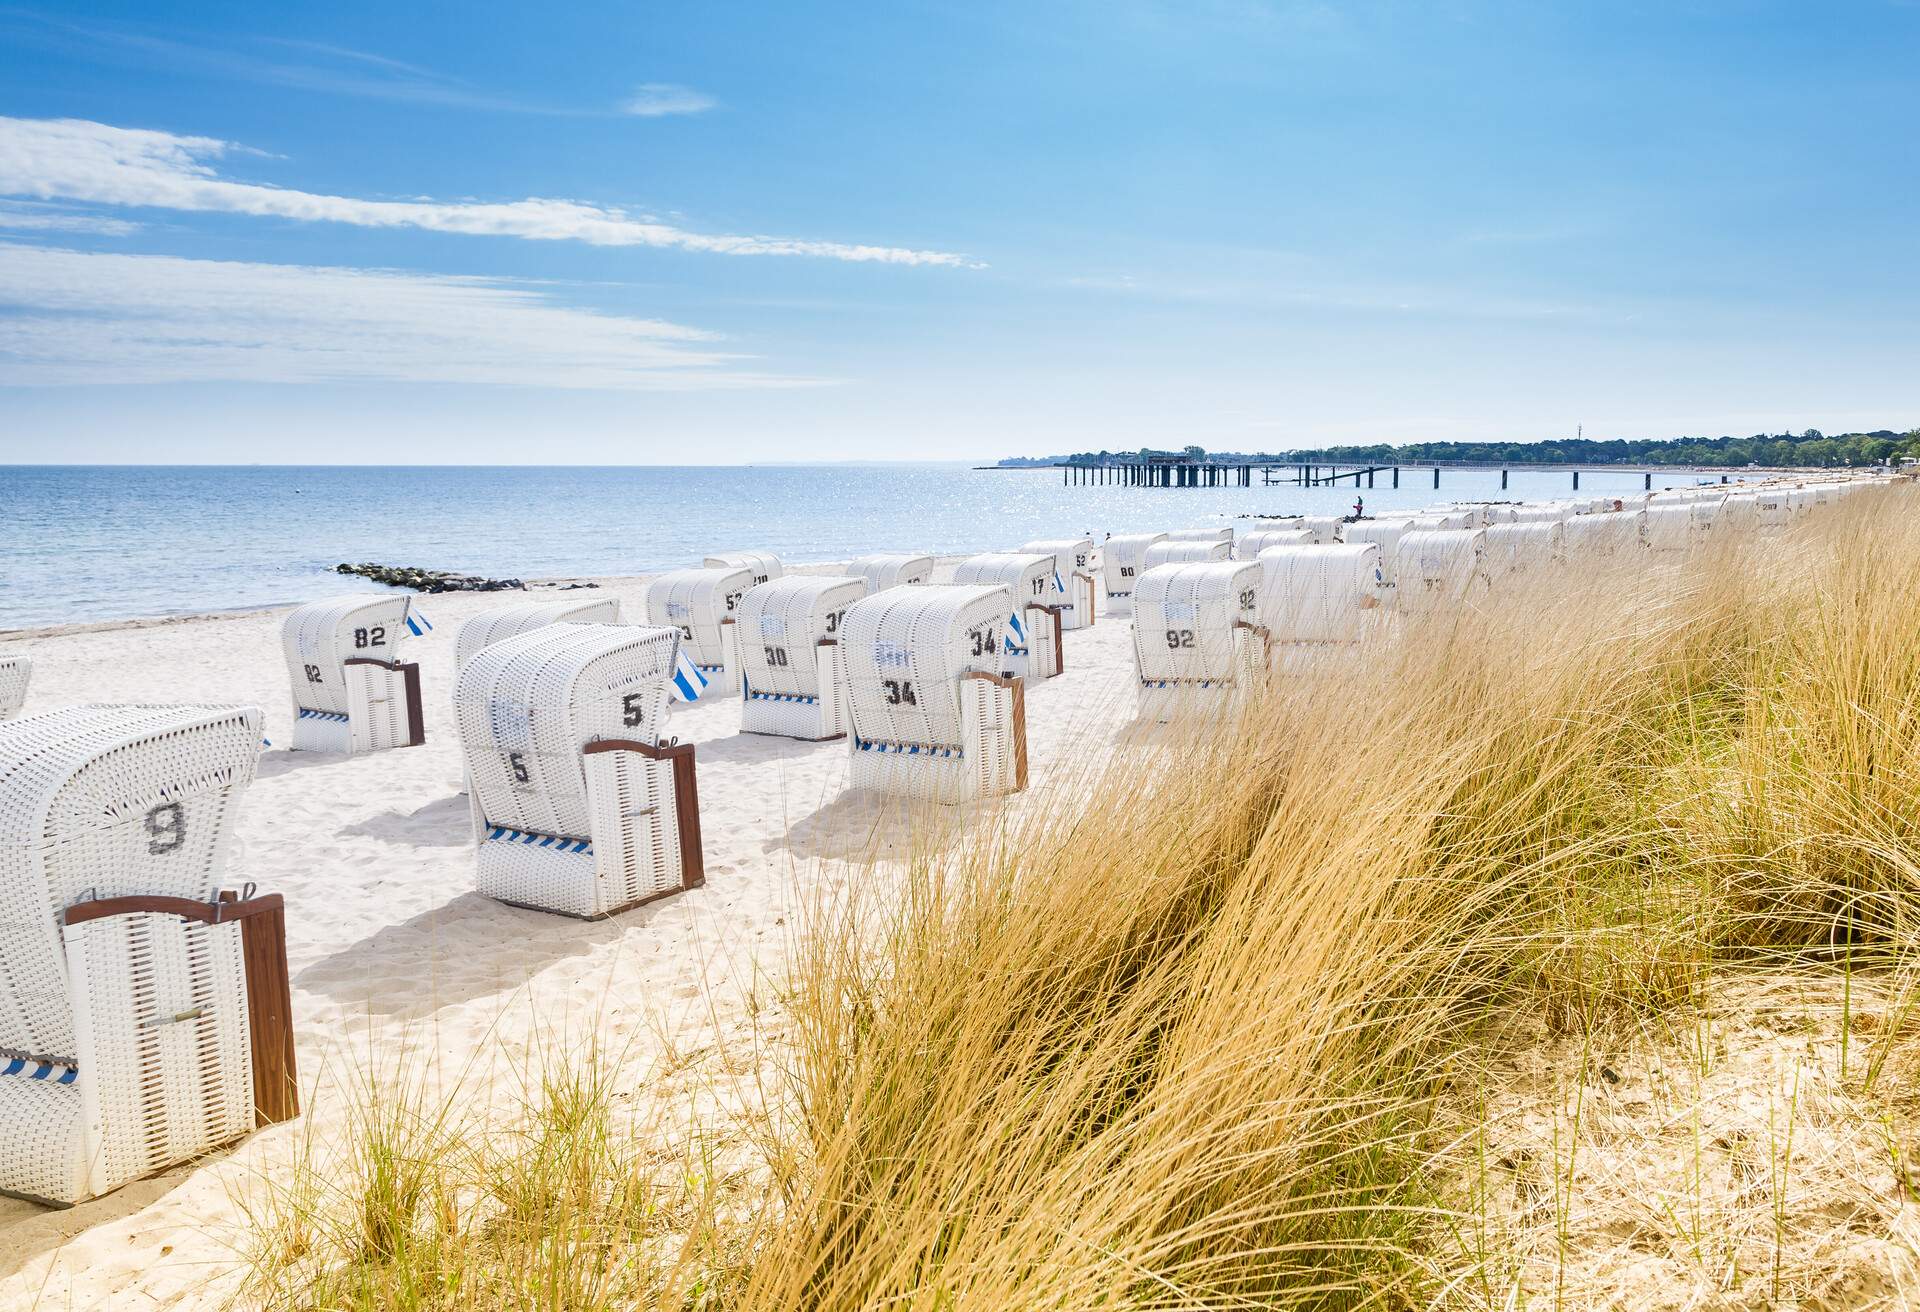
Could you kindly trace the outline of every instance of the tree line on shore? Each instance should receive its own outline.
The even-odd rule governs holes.
[[[1009,457],[998,462],[1003,466],[1119,464],[1155,457],[1184,457],[1236,463],[1412,464],[1436,461],[1512,464],[1665,465],[1713,468],[1793,466],[1835,467],[1872,465],[1920,456],[1920,427],[1903,432],[1880,430],[1829,436],[1814,428],[1799,434],[1641,439],[1579,439],[1530,442],[1446,442],[1347,445],[1273,452],[1210,451],[1194,444],[1179,450],[1098,451],[1046,457]]]

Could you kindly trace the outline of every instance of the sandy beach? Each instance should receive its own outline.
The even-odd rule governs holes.
[[[757,979],[778,970],[804,898],[866,870],[869,845],[883,854],[906,830],[871,797],[844,792],[847,746],[740,734],[738,698],[674,708],[669,732],[697,745],[707,885],[594,924],[498,904],[475,893],[469,816],[451,707],[454,641],[462,620],[512,600],[568,595],[540,587],[530,593],[426,595],[418,603],[435,627],[402,650],[422,667],[428,736],[424,747],[349,757],[287,752],[292,715],[279,633],[285,609],[56,631],[3,642],[31,650],[36,665],[24,715],[82,702],[250,702],[265,709],[268,741],[239,822],[228,882],[285,894],[304,1115],[200,1163],[168,1171],[67,1211],[0,1200],[0,1307],[195,1307],[231,1288],[240,1236],[237,1199],[310,1137],[320,1146],[342,1125],[353,1089],[402,1077],[459,1083],[463,1098],[513,1102],[529,1055],[577,1048],[589,1039],[640,1066],[667,1049],[682,1055],[725,1046],[750,1024],[747,999]],[[1130,626],[1107,616],[1092,628],[1066,635],[1066,672],[1028,687],[1032,788],[1009,805],[1036,805],[1056,771],[1084,768],[1132,719]],[[636,615],[644,578],[596,580]]]

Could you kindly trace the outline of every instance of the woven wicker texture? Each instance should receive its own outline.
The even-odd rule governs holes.
[[[955,585],[1005,586],[1015,600],[1001,647],[1000,672],[1011,677],[1050,678],[1060,673],[1059,653],[1054,646],[1053,621],[1043,610],[1054,603],[1053,556],[1021,553],[991,553],[970,557],[955,566],[953,581]]]
[[[1482,569],[1490,581],[1541,571],[1565,558],[1565,525],[1556,520],[1537,522],[1507,522],[1491,525],[1483,531]]]
[[[1397,587],[1397,553],[1400,540],[1410,529],[1408,520],[1374,519],[1347,524],[1345,531],[1345,542],[1349,545],[1373,544],[1380,548],[1380,564],[1384,582],[1389,589]]]
[[[171,916],[133,913],[62,926],[60,911],[74,902],[149,894],[210,902],[221,881],[240,795],[253,778],[264,721],[257,707],[77,706],[0,725],[0,927],[0,1049],[25,1062],[19,1072],[0,1074],[0,1123],[10,1132],[0,1156],[0,1190],[66,1203],[96,1194],[237,1137],[253,1126],[247,1011],[238,926],[191,925]]]
[[[347,665],[348,660],[397,661],[413,599],[410,594],[352,596],[311,603],[294,609],[283,623],[282,638],[296,710],[292,750],[343,752],[369,751],[404,745],[412,739],[402,679],[395,671]]]
[[[1234,546],[1233,558],[1237,560],[1257,560],[1261,552],[1270,547],[1305,545],[1311,545],[1314,540],[1312,532],[1302,529],[1255,529],[1241,536]]]
[[[1137,575],[1145,568],[1144,557],[1146,550],[1153,545],[1168,540],[1164,533],[1110,535],[1102,545],[1102,579],[1109,606],[1119,603],[1122,609],[1129,607]]]
[[[32,664],[30,656],[24,653],[0,654],[0,719],[7,719],[18,713],[24,702],[31,674]]]
[[[1232,539],[1177,539],[1171,538],[1148,546],[1142,554],[1141,573],[1164,564],[1219,562],[1231,560],[1232,556]]]
[[[1372,543],[1278,546],[1263,551],[1257,559],[1261,572],[1259,620],[1275,642],[1347,643],[1361,640],[1378,619],[1387,598],[1379,546]]]
[[[1172,530],[1165,535],[1169,541],[1182,542],[1212,542],[1219,541],[1231,544],[1234,532],[1230,526],[1223,528],[1204,528]]]
[[[1239,673],[1235,658],[1234,633],[1236,623],[1257,623],[1263,566],[1258,562],[1208,561],[1158,565],[1144,573],[1136,584],[1134,622],[1136,668],[1143,681],[1232,682]]]
[[[519,602],[487,610],[469,619],[461,626],[456,639],[456,669],[462,667],[479,651],[492,644],[550,624],[563,622],[617,624],[622,622],[620,603],[616,598]]]
[[[730,695],[739,692],[739,673],[731,622],[743,595],[754,585],[752,570],[738,567],[673,571],[649,583],[644,598],[644,617],[647,624],[671,626],[679,631],[683,647],[711,681],[705,696]]]
[[[1077,630],[1092,626],[1095,620],[1095,594],[1099,591],[1094,582],[1096,567],[1096,550],[1091,538],[1041,539],[1019,547],[1019,554],[1039,554],[1051,556],[1054,560],[1053,575],[1054,588],[1049,598],[1049,603],[1062,607],[1061,625],[1064,630]]]
[[[1411,610],[1442,609],[1467,596],[1477,579],[1483,543],[1482,530],[1418,529],[1403,534],[1398,545],[1395,565],[1397,606]]]
[[[577,916],[596,916],[681,885],[681,866],[670,765],[624,753],[582,754],[586,744],[602,740],[658,744],[680,637],[669,627],[562,623],[545,626],[486,647],[458,672],[455,688],[455,710],[468,774],[476,837],[479,892],[504,901]]]
[[[1641,520],[1646,512],[1642,510],[1577,514],[1563,523],[1564,552],[1569,561],[1606,557],[1638,549],[1642,542]]]
[[[736,551],[709,555],[705,558],[703,564],[707,569],[745,569],[750,572],[754,586],[784,577],[784,568],[780,559],[772,553],[753,551]]]
[[[813,740],[833,737],[844,732],[837,646],[820,647],[821,639],[838,640],[844,611],[867,594],[865,581],[851,576],[791,576],[753,587],[742,598],[737,616],[743,680],[742,730]]]
[[[1304,516],[1299,521],[1299,527],[1313,535],[1313,543],[1317,545],[1328,545],[1340,541],[1344,523],[1342,517],[1332,516]]]
[[[848,573],[865,581],[870,595],[893,587],[927,584],[931,579],[935,562],[931,556],[900,553],[884,553],[858,557],[849,564]]]

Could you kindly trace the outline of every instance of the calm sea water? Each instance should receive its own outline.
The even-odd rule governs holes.
[[[0,466],[0,630],[74,622],[224,610],[291,602],[375,585],[330,573],[336,562],[378,561],[507,578],[639,573],[697,564],[708,551],[763,548],[795,563],[831,561],[882,549],[940,553],[1009,548],[1038,537],[1205,526],[1250,513],[1342,513],[1353,504],[1353,488],[1138,489],[1114,486],[1063,486],[1059,470],[977,471],[954,465],[758,467],[205,467]],[[1441,499],[1538,499],[1569,495],[1571,476],[1564,472],[1515,473],[1503,494],[1497,472],[1445,471],[1437,494],[1429,471],[1403,471],[1401,489],[1361,489],[1370,509],[1425,505]],[[1639,491],[1641,474],[1586,472],[1583,493]],[[1696,474],[1656,475],[1655,486],[1692,484]]]

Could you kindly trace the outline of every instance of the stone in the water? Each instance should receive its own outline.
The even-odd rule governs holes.
[[[480,591],[525,590],[525,585],[520,579],[490,579],[469,575],[457,575],[447,571],[434,571],[413,567],[392,566],[368,562],[359,564],[342,563],[336,566],[337,573],[361,576],[386,585],[431,593],[458,591]]]

